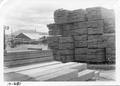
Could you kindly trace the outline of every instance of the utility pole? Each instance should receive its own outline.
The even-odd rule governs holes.
[[[9,26],[3,25],[3,29],[4,33],[3,32],[4,36],[4,54],[7,53],[6,48],[6,41],[5,34],[5,30],[9,30]]]
[[[36,29],[36,24],[35,27],[35,32],[37,32]]]

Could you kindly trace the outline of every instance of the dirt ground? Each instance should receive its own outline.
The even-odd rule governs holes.
[[[96,70],[100,72],[99,77],[96,81],[115,81],[115,65],[114,64],[110,65],[106,64],[98,64],[100,65],[96,64],[88,64],[88,69],[91,69]]]

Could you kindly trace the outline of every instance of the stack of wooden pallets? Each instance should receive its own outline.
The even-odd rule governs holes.
[[[11,68],[5,68],[4,74],[5,80],[6,81],[86,81],[91,80],[95,79],[94,80],[98,78],[99,77],[95,77],[99,74],[99,72],[95,73],[97,72],[93,70],[89,70],[87,69],[87,65],[84,63],[77,63],[73,62],[63,63],[55,61],[51,62],[49,62],[38,64],[37,64],[26,66]]]

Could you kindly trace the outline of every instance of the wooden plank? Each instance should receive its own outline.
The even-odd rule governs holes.
[[[51,74],[40,77],[36,78],[36,80],[41,81],[67,81],[71,79],[72,78],[76,78],[78,75],[78,71],[74,69],[68,69],[66,70],[66,69],[55,73],[51,73]]]
[[[23,74],[19,72],[13,73],[12,71],[11,73],[7,73],[5,75],[6,76],[7,80],[13,80],[14,81],[14,80],[22,80],[23,81],[23,80],[26,80],[27,77],[27,81],[32,81],[32,80],[35,80],[36,77],[39,76],[40,78],[41,76],[48,75],[52,73],[58,72],[58,71],[63,70],[63,68],[62,69],[61,68],[60,69],[58,68],[59,70],[56,70],[56,69],[46,70],[46,71],[41,71],[41,73],[40,72],[35,74],[32,74],[33,76],[30,76],[30,75]],[[35,72],[31,69],[32,71],[31,72]],[[44,69],[45,67],[42,68],[41,69]],[[19,75],[21,75],[20,77]],[[23,77],[25,77],[25,79]],[[50,67],[50,66],[47,66]],[[30,74],[30,71],[29,71]],[[49,71],[51,71],[49,72]],[[17,74],[19,74],[17,75]],[[69,64],[70,65],[70,64]],[[71,65],[72,65],[72,64]],[[30,69],[29,69],[30,70]],[[36,74],[37,74],[37,75]],[[36,76],[35,75],[36,75]],[[26,77],[25,76],[26,76]],[[34,77],[33,77],[34,76]],[[29,78],[28,78],[29,77]]]
[[[29,50],[41,50],[42,52],[42,48],[26,48]]]
[[[53,57],[44,57],[42,58],[38,58],[28,59],[18,60],[14,61],[4,62],[6,64],[4,65],[8,67],[9,66],[13,66],[26,64],[38,62],[51,61],[53,60]]]
[[[95,74],[95,72],[96,71],[92,70],[87,69],[87,70],[82,71],[78,73],[78,77],[76,78],[70,79],[73,81],[86,81],[93,78]]]
[[[16,51],[6,52],[8,53],[4,55],[6,56],[7,55],[13,55],[17,54],[21,55],[26,54],[39,53],[51,53],[51,50],[44,50],[40,51],[36,50],[27,50],[25,51],[18,51],[14,52]]]
[[[19,53],[15,54],[17,53],[11,54],[6,54],[4,57],[5,62],[6,61],[11,60],[15,60],[19,59],[30,58],[39,57],[52,56],[52,52],[37,52],[37,51],[33,53],[32,52],[30,53],[25,53],[25,52],[22,54]]]
[[[69,65],[78,64],[74,62],[70,62],[68,63],[63,63],[50,66],[42,67],[44,68],[39,68],[28,70],[17,72],[18,73],[24,74],[29,76],[36,77],[39,75],[37,74],[41,74],[45,72],[45,71],[49,71],[48,72],[56,68],[61,68],[68,65],[69,67]],[[35,75],[36,74],[38,75]]]
[[[40,67],[51,66],[51,65],[60,64],[62,62],[55,61],[51,61],[53,62],[48,62],[35,64],[26,66],[18,67],[10,68],[4,69],[4,73],[15,72],[26,70],[28,70]]]
[[[98,80],[100,76],[100,72],[99,71],[95,71],[94,78],[93,76],[92,80]]]
[[[31,54],[19,55],[6,56],[4,57],[4,61],[19,60],[22,59],[27,59],[31,58],[42,57],[40,58],[48,56],[52,56],[52,54],[48,55],[37,53],[35,54]]]
[[[78,63],[78,64],[68,67],[72,69],[77,69],[78,71],[79,72],[83,70],[87,69],[87,64],[85,63]]]
[[[75,69],[79,71],[81,71],[87,69],[87,65],[85,64],[68,64],[70,65],[60,66],[62,67],[57,67],[45,69],[42,70],[42,69],[38,71],[36,71],[36,73],[27,74],[29,76],[35,78],[36,77],[40,77],[51,74],[52,73],[58,72],[63,70],[66,69]],[[27,73],[23,73],[25,74]],[[54,65],[53,64],[53,66],[54,66]],[[19,73],[20,73],[20,72],[19,71]]]

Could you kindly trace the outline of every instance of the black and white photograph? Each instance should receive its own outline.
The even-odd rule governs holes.
[[[119,69],[118,64],[119,63],[118,58],[117,51],[117,47],[116,47],[118,43],[116,43],[117,37],[116,33],[119,33],[116,28],[117,28],[117,22],[118,16],[117,18],[118,11],[116,10],[119,0],[0,0],[0,28],[2,31],[1,35],[3,39],[2,44],[2,54],[3,59],[1,60],[3,63],[2,67],[3,75],[3,82],[7,82],[5,86],[27,86],[25,85],[21,85],[25,82],[32,83],[38,83],[38,86],[44,86],[39,83],[43,82],[46,83],[50,82],[54,82],[73,83],[73,84],[67,85],[65,86],[79,86],[74,84],[74,83],[82,83],[80,82],[87,83],[105,83],[106,86],[118,81],[117,77],[119,76],[117,69]],[[33,86],[31,83],[29,86]],[[105,84],[99,84],[103,86]],[[78,84],[80,86],[83,84]],[[47,86],[52,86],[51,84]]]

